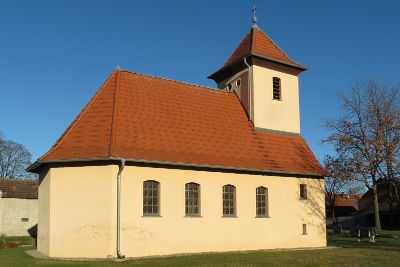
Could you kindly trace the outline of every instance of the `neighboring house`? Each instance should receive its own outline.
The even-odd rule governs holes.
[[[298,76],[307,68],[292,60],[262,31],[254,25],[224,65],[210,76],[218,84],[216,89],[119,69],[115,70],[49,151],[29,167],[30,172],[40,173],[38,251],[51,257],[136,257],[185,253],[250,250],[284,248],[326,247],[324,188],[323,169],[300,134],[300,120]]]
[[[19,236],[36,235],[36,227],[38,219],[38,179],[24,179],[4,178],[0,178],[0,235],[13,236]]]
[[[345,193],[338,194],[334,194],[334,196],[329,195],[329,193],[326,193],[326,206],[327,226],[330,227],[333,225],[332,210],[335,217],[336,223],[340,224],[346,228],[351,228],[357,225],[365,225],[365,216],[360,215],[358,203],[362,196],[363,195],[357,194],[343,194]],[[332,208],[331,202],[334,198],[335,202]]]
[[[333,213],[332,212],[332,208],[333,208],[335,216],[339,216],[337,217],[343,216],[352,215],[358,212],[359,210],[358,203],[362,196],[363,195],[345,194],[344,193],[338,194],[333,194],[336,196],[328,196],[328,192],[326,195],[327,200],[326,201],[326,208],[327,216],[328,216]],[[328,204],[329,202],[328,198],[336,200],[335,201],[334,206],[332,207]]]
[[[395,179],[393,184],[383,179],[379,179],[378,182],[378,199],[380,215],[381,224],[382,228],[388,229],[389,228],[395,228],[400,229],[400,207],[399,203],[400,193],[400,181]],[[373,226],[375,223],[374,214],[373,193],[371,188],[364,194],[359,203],[360,212],[367,214],[368,224]],[[397,196],[395,195],[397,190]]]

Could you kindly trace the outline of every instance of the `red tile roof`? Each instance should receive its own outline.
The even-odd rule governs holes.
[[[302,68],[306,68],[306,67],[296,62],[288,57],[268,36],[261,30],[257,28],[252,28],[245,36],[225,63],[221,69],[229,65],[242,58],[251,54],[255,54],[261,56],[294,66]]]
[[[354,207],[357,211],[358,209],[358,202],[362,197],[362,195],[358,194],[335,194],[335,206],[340,207]],[[327,200],[329,197],[329,196],[327,193],[326,196]]]
[[[8,198],[31,199],[38,199],[38,179],[27,179],[5,178],[0,178],[0,189],[2,198]]]
[[[133,72],[116,70],[107,80],[49,151],[39,158],[39,162],[51,160],[119,157],[129,159],[155,161],[169,163],[194,164],[204,166],[232,167],[280,172],[309,173],[319,175],[325,172],[316,159],[303,138],[298,136],[260,131],[256,131],[248,119],[239,100],[234,93],[226,92],[216,89],[156,77]]]

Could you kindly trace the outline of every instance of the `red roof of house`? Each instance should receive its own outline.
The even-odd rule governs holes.
[[[358,202],[362,197],[362,195],[360,194],[334,194],[335,200],[335,206],[338,207],[354,207],[357,211],[358,209]],[[326,197],[327,198],[329,198],[329,194],[327,192]]]
[[[31,179],[9,178],[0,178],[0,189],[2,198],[8,198],[31,199],[38,199],[38,179]]]
[[[358,201],[361,199],[362,195],[355,195],[343,194],[339,194],[339,195],[335,200],[335,205],[338,206],[353,206],[357,211],[358,209]]]
[[[141,161],[157,161],[157,163],[175,163],[209,167],[223,167],[282,172],[288,172],[321,175],[325,173],[303,138],[299,136],[262,131],[257,131],[248,120],[243,108],[235,94],[215,89],[132,72],[115,70],[49,151],[39,158],[39,162],[43,161],[69,159],[82,159],[116,157]]]
[[[301,68],[306,68],[306,67],[296,62],[288,57],[268,36],[261,30],[257,28],[252,28],[245,36],[225,63],[221,69],[229,65],[242,58],[251,54],[261,56],[284,63]]]

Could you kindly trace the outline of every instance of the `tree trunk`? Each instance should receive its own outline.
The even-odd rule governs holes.
[[[394,189],[395,194],[396,198],[397,206],[398,210],[400,210],[400,198],[399,196],[397,184],[395,184]]]
[[[332,219],[333,224],[336,224],[337,223],[334,211],[334,206],[331,211]]]
[[[373,187],[374,210],[375,220],[375,226],[378,231],[382,229],[381,227],[380,220],[379,208],[378,195],[378,186],[376,183]]]
[[[388,196],[388,201],[390,212],[390,227],[391,227],[395,226],[394,217],[393,203],[392,186],[391,184],[387,184]]]

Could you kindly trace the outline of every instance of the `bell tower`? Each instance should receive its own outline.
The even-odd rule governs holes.
[[[261,130],[281,132],[292,134],[300,134],[299,88],[299,84],[298,79],[300,74],[308,68],[291,59],[257,26],[254,7],[253,25],[250,30],[245,36],[222,67],[208,77],[217,83],[218,88],[235,93],[238,97],[248,117],[252,122],[256,130]]]

